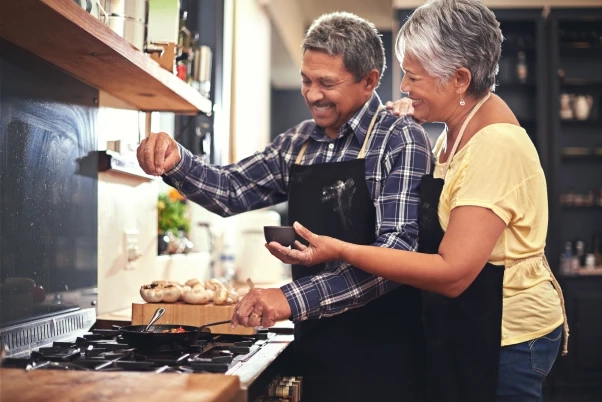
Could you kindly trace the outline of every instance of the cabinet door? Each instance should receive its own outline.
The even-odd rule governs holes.
[[[592,282],[586,282],[587,278],[581,278],[567,286],[565,295],[567,306],[567,312],[570,328],[568,364],[568,373],[566,373],[569,377],[587,381],[602,382],[602,280],[592,278]]]

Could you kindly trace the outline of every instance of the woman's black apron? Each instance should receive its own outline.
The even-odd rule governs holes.
[[[402,286],[363,306],[332,317],[300,322],[295,325],[294,351],[297,374],[303,376],[303,402],[335,401],[358,402],[386,400],[405,401],[422,401],[424,385],[424,340],[421,319],[420,291],[412,287]],[[308,143],[302,148],[291,171],[288,211],[290,222],[298,221],[313,232],[358,244],[371,244],[375,241],[376,211],[366,183],[364,152],[380,109],[371,121],[363,146],[356,160],[308,165],[299,165]],[[320,273],[327,269],[323,264],[311,267],[292,266],[293,279]],[[331,297],[336,298],[327,288],[323,290]]]
[[[504,267],[487,263],[472,284],[459,297],[451,298],[425,291],[422,294],[427,354],[426,397],[427,402],[493,402],[496,398],[501,340]],[[438,213],[439,201],[444,184],[445,175],[468,123],[479,108],[489,97],[478,103],[465,121],[446,163],[441,179],[428,175],[422,177],[420,190],[419,239],[419,252],[433,254],[437,253],[444,234],[439,222]]]

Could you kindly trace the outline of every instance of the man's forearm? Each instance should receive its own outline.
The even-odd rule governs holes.
[[[255,172],[266,172],[265,168],[257,169],[256,165],[261,164],[261,155],[245,159],[239,163],[223,167],[210,165],[204,163],[180,146],[180,150],[182,157],[179,163],[163,176],[166,183],[176,188],[188,199],[221,216],[230,216],[238,213],[260,208],[284,201],[285,196],[275,189],[276,185],[270,178],[253,176]],[[260,181],[267,185],[259,185]]]
[[[292,315],[291,320],[295,322],[311,319],[316,319],[333,316],[354,308],[360,307],[400,286],[399,284],[367,273],[347,264],[343,264],[337,269],[331,272],[328,271],[312,277],[305,277],[286,285],[281,288],[285,294],[291,308]]]

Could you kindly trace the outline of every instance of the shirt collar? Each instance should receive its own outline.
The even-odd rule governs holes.
[[[338,129],[337,139],[341,138],[347,135],[348,133],[353,132],[357,140],[362,145],[373,117],[381,105],[381,101],[376,92],[373,92],[370,99],[343,125]],[[322,142],[331,141],[325,134],[322,128],[321,128],[316,125],[311,135],[312,139]]]

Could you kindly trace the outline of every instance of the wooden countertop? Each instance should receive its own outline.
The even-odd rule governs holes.
[[[94,401],[121,402],[143,401],[212,402],[227,402],[234,398],[240,386],[239,377],[214,374],[179,374],[163,373],[158,375],[136,372],[92,372],[49,370],[26,371],[21,369],[5,369],[0,369],[0,378],[2,382],[0,389],[0,400],[4,401],[35,402],[39,401],[56,402]]]

